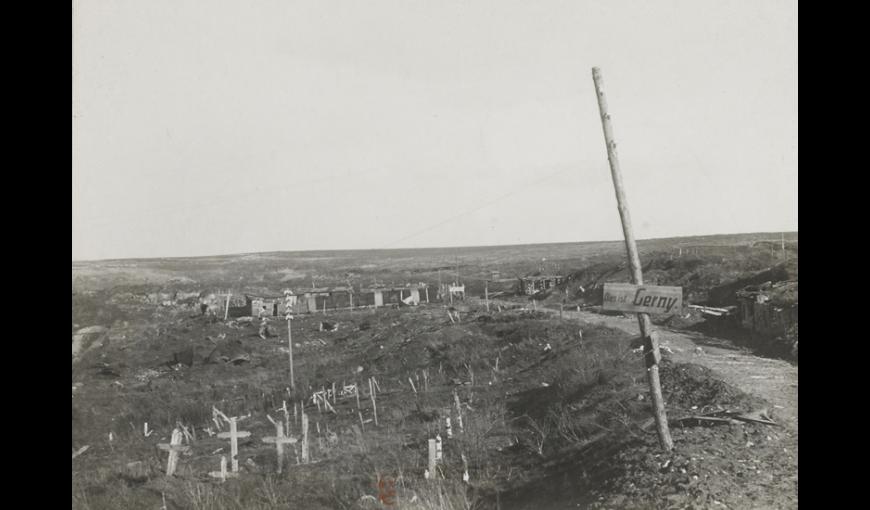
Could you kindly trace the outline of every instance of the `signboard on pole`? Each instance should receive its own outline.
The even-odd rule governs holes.
[[[671,314],[680,313],[682,309],[682,287],[644,285],[637,285],[625,283],[604,283],[602,309],[637,313],[660,314]]]

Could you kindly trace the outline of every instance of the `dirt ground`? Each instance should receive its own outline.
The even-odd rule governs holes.
[[[686,416],[719,408],[748,413],[780,400],[767,401],[728,384],[702,367],[711,355],[695,355],[689,337],[666,337],[662,343],[671,347],[661,374],[676,447],[671,455],[662,454],[649,424],[649,398],[641,359],[631,349],[631,321],[602,320],[601,316],[560,320],[544,312],[505,311],[488,313],[471,303],[455,325],[438,305],[328,315],[339,324],[338,332],[319,332],[320,315],[308,316],[294,322],[297,392],[289,391],[285,325],[274,323],[276,337],[263,342],[255,324],[213,322],[182,312],[167,312],[145,325],[119,324],[89,348],[73,370],[73,447],[91,446],[72,462],[74,508],[153,508],[166,500],[166,508],[391,508],[382,499],[383,483],[396,484],[395,508],[660,508],[664,507],[789,508],[796,506],[796,428],[744,423],[709,427],[679,421]],[[282,403],[303,405],[312,422],[312,464],[296,464],[295,452],[288,455],[289,468],[280,476],[275,473],[275,450],[261,441],[275,432],[266,415],[280,419]],[[223,484],[207,476],[227,453],[227,441],[213,437],[212,405],[231,416],[251,416],[243,425],[253,436],[240,445],[241,478]],[[377,380],[378,425],[359,421],[373,419],[374,407],[364,385],[359,408],[354,398],[337,398],[336,413],[319,411],[309,398],[312,392],[354,380],[361,385],[371,376]],[[179,424],[197,436],[186,442],[192,449],[173,478],[163,476],[167,454],[157,448]],[[439,480],[424,479],[427,440],[438,432],[444,439],[445,459]],[[464,430],[447,439],[444,418],[450,416],[458,430],[453,392],[462,403]],[[299,423],[290,414],[290,434],[299,437]],[[771,416],[788,424],[787,414],[776,408]],[[468,465],[469,483],[462,482],[464,456]],[[736,375],[746,367],[723,362]],[[155,432],[145,438],[144,422]]]
[[[662,453],[652,422],[646,374],[640,353],[633,349],[637,319],[582,311],[530,310],[526,297],[493,301],[489,313],[469,283],[470,296],[450,319],[444,304],[299,315],[293,324],[295,390],[291,389],[286,321],[273,319],[270,339],[259,338],[257,321],[207,319],[195,303],[163,304],[162,293],[254,289],[278,292],[285,286],[308,286],[313,281],[433,281],[456,270],[471,279],[499,266],[503,273],[529,271],[545,256],[576,269],[598,257],[621,257],[619,242],[591,246],[570,246],[511,247],[466,250],[454,258],[449,250],[433,251],[427,258],[399,251],[387,257],[351,252],[250,255],[177,260],[101,262],[74,268],[72,397],[73,509],[184,509],[373,508],[446,509],[797,508],[797,364],[761,356],[707,332],[657,326],[664,358],[661,379],[675,451]],[[275,445],[262,441],[277,431],[269,418],[285,423],[287,434],[301,441],[301,412],[309,416],[311,463],[301,463],[299,442],[287,446],[283,473],[277,474]],[[239,443],[239,477],[222,482],[210,475],[230,453],[226,425],[212,410],[244,418],[238,427],[251,433]],[[176,474],[166,477],[167,452],[161,449],[176,428],[186,431]],[[428,442],[438,434],[443,440],[443,458],[434,477],[426,478]],[[330,396],[331,410],[311,399],[314,393],[356,383],[361,392]],[[724,281],[717,268],[687,267],[693,275],[708,272],[710,286]],[[669,250],[673,240],[647,241],[647,250]],[[735,239],[721,236],[697,242],[726,245]],[[746,271],[755,271],[767,261],[751,259]],[[339,325],[336,331],[321,331],[323,320]],[[764,416],[760,423],[732,416]],[[374,402],[367,381],[375,386]]]
[[[671,350],[671,359],[680,362],[697,364],[712,369],[717,377],[749,394],[760,397],[773,405],[776,413],[781,419],[783,423],[796,432],[798,427],[797,397],[798,393],[798,366],[788,361],[757,356],[752,354],[746,349],[741,349],[730,342],[698,333],[676,331],[658,327],[661,345]],[[604,316],[588,312],[565,311],[566,317],[589,321],[597,321],[626,332],[632,335],[639,335],[637,319],[618,316]]]

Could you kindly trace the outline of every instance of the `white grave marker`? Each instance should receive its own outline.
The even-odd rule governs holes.
[[[248,431],[239,431],[237,428],[237,422],[246,417],[228,417],[214,407],[214,411],[225,419],[230,425],[230,432],[222,432],[217,434],[217,438],[230,439],[231,445],[231,451],[232,473],[238,473],[238,439],[248,437],[252,434]]]
[[[309,449],[308,426],[308,417],[303,410],[302,415],[302,429],[303,433],[302,448],[302,463],[309,463]]]
[[[294,444],[298,441],[296,438],[285,436],[283,425],[281,422],[273,420],[268,414],[267,417],[276,427],[276,436],[272,437],[265,437],[261,440],[266,443],[273,443],[276,445],[277,455],[277,472],[282,474],[284,453],[284,444]]]
[[[176,470],[179,453],[190,451],[190,446],[183,446],[182,443],[183,434],[179,428],[175,428],[172,433],[170,442],[169,444],[163,443],[157,445],[160,450],[169,451],[169,457],[167,465],[166,476],[172,476]]]
[[[219,478],[223,483],[228,478],[233,477],[237,477],[238,473],[227,472],[227,464],[226,455],[221,455],[220,472],[210,472],[209,475],[215,478]]]
[[[428,439],[428,467],[427,472],[429,476],[426,478],[434,478],[436,473],[435,469],[436,463],[436,439]]]

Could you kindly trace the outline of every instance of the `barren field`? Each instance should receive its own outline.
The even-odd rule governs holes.
[[[690,313],[656,318],[663,345],[662,383],[675,450],[662,454],[654,431],[643,359],[635,349],[636,320],[599,313],[584,290],[590,282],[627,281],[622,242],[478,248],[254,254],[205,258],[82,262],[73,264],[72,447],[74,509],[412,508],[417,509],[666,508],[797,508],[797,364],[758,347],[741,334]],[[177,300],[168,306],[148,301],[150,293],[269,292],[325,285],[451,281],[457,274],[470,291],[464,302],[428,304],[300,315],[292,323],[295,388],[291,390],[287,322],[274,318],[268,340],[259,338],[257,320],[209,320],[194,301]],[[778,273],[797,280],[797,233],[788,235],[785,261],[777,233],[640,241],[646,282],[684,287],[687,303],[726,305],[740,283]],[[535,300],[513,294],[512,278],[537,272],[575,275],[560,294],[542,294]],[[229,426],[215,411],[240,418],[238,429],[251,433],[238,442],[239,476],[223,481],[210,475],[230,453]],[[169,443],[174,429],[184,432],[175,475],[165,476],[169,454],[157,445]],[[276,435],[275,420],[297,441],[286,446],[282,473],[278,475],[276,445],[263,440]],[[442,440],[442,458],[434,472],[427,475],[429,439]],[[494,270],[501,275],[487,289],[498,296],[487,305],[480,297]],[[309,460],[302,459],[303,412],[308,420]],[[321,330],[324,321],[337,326],[334,331]]]

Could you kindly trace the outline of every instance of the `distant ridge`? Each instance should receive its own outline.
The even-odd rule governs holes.
[[[580,241],[493,245],[423,247],[323,249],[301,250],[286,250],[259,252],[248,252],[227,254],[192,256],[103,259],[73,260],[72,264],[107,263],[125,263],[168,261],[205,260],[236,259],[246,257],[261,257],[287,255],[313,255],[371,253],[380,252],[387,253],[418,252],[422,253],[442,250],[461,251],[491,249],[508,249],[571,245],[578,246],[601,245],[616,243],[623,244],[623,238],[614,240]],[[785,234],[787,241],[795,241],[798,235],[797,231],[775,232],[737,233],[638,239],[638,244],[669,242],[727,242],[731,244],[738,242],[779,241],[781,235]]]

